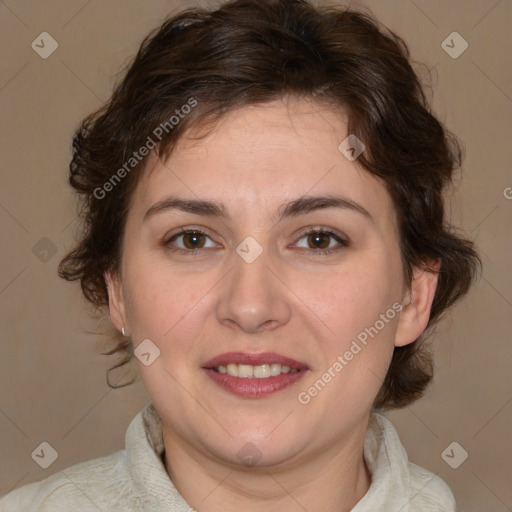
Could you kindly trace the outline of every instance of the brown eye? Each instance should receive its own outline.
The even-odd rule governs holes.
[[[315,228],[303,232],[296,246],[302,249],[309,249],[311,254],[316,255],[324,255],[344,248],[348,246],[348,241],[343,238],[334,232],[324,228]]]
[[[324,249],[328,247],[332,236],[326,233],[320,232],[313,232],[308,235],[308,244],[310,244],[311,248],[320,249]]]
[[[166,241],[164,243],[165,246],[172,250],[180,251],[184,251],[192,253],[196,250],[203,249],[210,249],[215,247],[215,244],[207,234],[197,229],[190,229],[188,230],[183,230],[176,234]]]
[[[183,233],[183,242],[185,247],[189,249],[193,249],[202,248],[205,242],[205,237],[202,233],[196,232]]]

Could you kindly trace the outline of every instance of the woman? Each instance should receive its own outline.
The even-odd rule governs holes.
[[[0,510],[230,511],[244,509],[254,511],[454,511],[456,505],[451,491],[439,477],[409,462],[394,427],[378,410],[404,407],[419,398],[432,378],[432,360],[424,345],[427,334],[445,311],[468,291],[479,261],[471,243],[453,233],[443,215],[443,192],[462,157],[457,141],[430,113],[403,41],[366,15],[345,9],[317,8],[302,0],[234,0],[213,11],[189,10],[171,18],[144,41],[133,63],[106,106],[86,119],[75,136],[69,182],[82,195],[84,232],[75,249],[60,264],[61,277],[80,281],[85,297],[98,307],[108,307],[112,324],[122,333],[113,352],[125,354],[120,366],[134,356],[151,401],[129,425],[124,451],[76,465],[39,482],[19,488],[0,500]]]

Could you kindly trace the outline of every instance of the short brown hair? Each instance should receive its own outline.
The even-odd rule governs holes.
[[[463,151],[457,139],[432,115],[419,79],[410,62],[407,46],[399,36],[382,26],[369,14],[340,7],[315,7],[305,0],[232,0],[215,10],[189,9],[171,17],[144,40],[136,56],[107,104],[84,120],[74,137],[69,181],[79,195],[84,230],[75,248],[60,262],[59,275],[66,280],[80,280],[84,296],[101,311],[109,303],[104,275],[106,271],[118,272],[122,254],[123,233],[130,202],[147,158],[141,158],[128,168],[125,162],[157,132],[159,136],[155,150],[160,157],[168,156],[185,129],[219,120],[225,113],[247,105],[259,104],[288,96],[312,98],[336,109],[342,107],[349,117],[348,131],[362,140],[367,148],[357,161],[367,170],[383,180],[393,201],[397,215],[404,276],[410,286],[414,267],[426,268],[429,261],[442,260],[428,328],[428,332],[447,309],[468,292],[480,262],[471,242],[456,234],[444,217],[443,190],[451,183],[453,171],[461,165]],[[378,408],[404,407],[420,397],[432,378],[432,357],[425,344],[427,331],[419,339],[404,347],[395,347],[389,370],[374,404]],[[106,354],[122,353],[125,357],[112,368],[121,367],[133,357],[132,343],[118,339],[117,346]],[[181,116],[183,105],[196,105]],[[178,123],[169,121],[179,115]]]

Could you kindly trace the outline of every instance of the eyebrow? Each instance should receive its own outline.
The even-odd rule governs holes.
[[[359,213],[373,221],[373,218],[366,208],[354,201],[344,197],[333,195],[324,195],[320,196],[304,196],[284,204],[278,208],[278,213],[277,222],[289,217],[294,217],[312,212],[318,210],[328,208],[337,208],[349,210]],[[205,200],[186,199],[170,196],[156,203],[148,209],[144,216],[143,222],[157,214],[177,209],[185,212],[203,216],[214,217],[229,218],[228,211],[224,205],[215,201]]]

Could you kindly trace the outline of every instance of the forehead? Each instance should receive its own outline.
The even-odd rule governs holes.
[[[346,114],[310,100],[289,99],[276,101],[261,105],[244,107],[226,114],[206,134],[199,125],[181,137],[166,162],[151,156],[137,189],[133,207],[148,208],[167,194],[199,199],[215,199],[240,212],[250,207],[274,210],[278,204],[306,195],[339,194],[364,205],[378,216],[394,210],[383,182],[358,165],[357,161],[349,161],[339,149],[339,144],[348,137]]]

